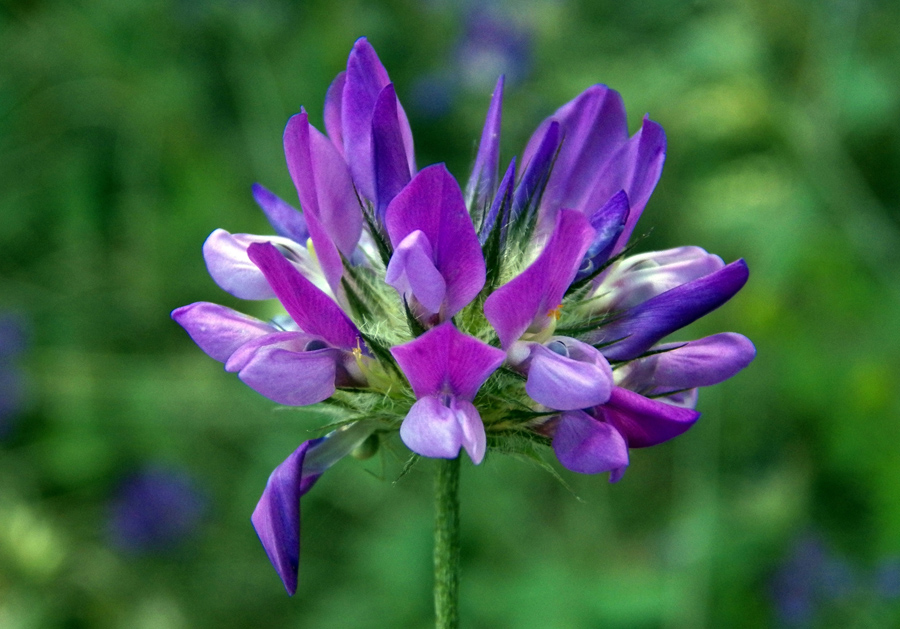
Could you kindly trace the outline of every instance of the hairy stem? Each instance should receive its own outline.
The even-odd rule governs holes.
[[[458,600],[460,563],[459,558],[460,543],[459,538],[459,481],[460,457],[453,459],[438,459],[435,480],[435,500],[434,583],[434,597],[437,629],[455,629],[459,626]]]

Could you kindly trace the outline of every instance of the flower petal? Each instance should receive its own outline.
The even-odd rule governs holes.
[[[627,195],[624,191],[620,191],[590,217],[590,223],[596,233],[576,276],[576,280],[588,276],[608,261],[611,255],[614,246],[625,225],[630,209]]]
[[[521,178],[513,196],[512,215],[517,216],[523,212],[533,213],[537,211],[537,205],[541,198],[542,189],[546,184],[553,168],[554,158],[557,153],[561,139],[559,124],[553,120],[547,127],[536,150],[529,160],[521,162],[525,165]],[[544,216],[546,222],[552,224],[555,217],[555,212]]]
[[[273,333],[273,328],[264,322],[226,307],[206,302],[198,302],[174,310],[171,314],[172,318],[185,329],[194,341],[203,351],[216,360],[224,363],[240,347],[251,340]]]
[[[465,306],[478,294],[485,282],[485,265],[479,241],[465,206],[462,194],[455,180],[441,163],[422,169],[394,199],[388,207],[385,217],[385,223],[392,246],[396,247],[412,232],[419,230],[425,235],[433,250],[433,262],[446,284],[446,306],[442,313],[448,319]]]
[[[516,162],[515,156],[511,161],[499,185],[498,190],[489,209],[482,222],[479,233],[480,242],[485,244],[503,207],[507,208],[504,213],[510,211],[515,184]],[[498,247],[502,248],[505,242],[508,223],[508,214],[502,223]]]
[[[688,408],[675,406],[647,398],[636,393],[620,387],[614,387],[609,402],[594,409],[606,421],[613,425],[625,438],[630,448],[648,447],[665,442],[687,431],[699,419],[700,413]]]
[[[626,467],[629,461],[627,444],[620,433],[610,424],[598,421],[583,411],[569,411],[561,415],[556,425],[552,443],[555,454],[562,465],[572,471],[585,474],[595,474]]]
[[[321,281],[321,275],[317,265],[310,260],[306,249],[290,239],[273,236],[259,236],[247,234],[233,234],[218,228],[208,237],[203,246],[203,254],[208,271],[213,280],[225,291],[241,299],[252,300],[272,299],[275,295],[262,273],[251,261],[247,254],[247,247],[254,242],[271,242],[290,252],[292,262],[308,279]]]
[[[386,271],[385,282],[393,287],[408,300],[413,297],[432,314],[439,312],[446,295],[446,283],[433,262],[433,250],[425,234],[417,229],[404,238],[394,250]]]
[[[334,347],[349,349],[356,347],[359,333],[355,326],[343,311],[325,294],[304,277],[270,243],[254,243],[249,246],[247,252],[250,258],[262,271],[279,300],[303,332],[321,337]]]
[[[689,324],[728,301],[747,282],[748,272],[746,263],[740,259],[709,275],[666,291],[624,312],[621,317],[599,329],[592,342],[615,342],[601,350],[609,360],[627,360],[637,357],[665,336]]]
[[[329,138],[342,158],[344,158],[344,148],[342,126],[342,101],[343,93],[346,81],[346,71],[342,71],[335,78],[330,85],[327,91],[324,107],[324,123],[327,134]]]
[[[490,375],[505,360],[505,353],[473,337],[461,333],[449,321],[433,328],[413,341],[390,348],[391,352],[409,381],[417,398],[449,394],[464,400],[472,400],[480,387]]]
[[[282,237],[290,239],[304,246],[309,237],[309,233],[302,213],[259,184],[253,184],[252,189],[253,197],[264,213],[277,234]]]
[[[288,406],[303,406],[318,403],[334,395],[338,364],[342,358],[341,351],[331,348],[308,351],[295,351],[281,348],[292,343],[273,338],[271,344],[262,344],[249,356],[241,356],[242,367],[237,374],[243,382],[262,395],[280,404]]]
[[[549,408],[560,410],[575,410],[595,406],[608,401],[613,385],[613,375],[609,364],[599,351],[591,346],[574,339],[555,337],[551,342],[566,346],[567,356],[561,355],[544,345],[533,344],[525,389],[529,396],[537,402]]]
[[[464,447],[475,464],[479,464],[483,458],[486,446],[486,438],[484,428],[479,415],[474,406],[469,402],[452,398],[447,406],[438,397],[426,396],[417,401],[411,408],[400,428],[400,437],[410,449],[421,455],[434,458],[455,458],[459,453],[460,448]]]
[[[389,203],[411,179],[409,163],[405,154],[398,113],[398,103],[393,85],[390,83],[380,91],[375,104],[372,120],[372,150],[375,178],[376,206],[378,215],[383,217]]]
[[[341,104],[342,132],[344,144],[344,153],[356,186],[364,197],[373,201],[377,199],[372,148],[372,122],[376,101],[380,92],[391,81],[373,48],[364,37],[355,43],[349,57]],[[404,109],[398,104],[397,108],[399,124],[410,172],[415,172],[414,154],[411,130]]]
[[[559,306],[568,287],[571,283],[594,236],[594,231],[590,226],[586,217],[576,211],[562,210],[556,216],[556,226],[552,235],[536,260],[518,276],[496,290],[485,300],[484,309],[485,316],[497,332],[502,347],[506,349],[532,326],[542,328],[549,324],[549,314]]]
[[[310,490],[320,475],[303,475],[304,458],[311,447],[322,439],[305,442],[272,472],[251,518],[252,523],[269,558],[289,594],[293,596],[297,587],[300,546],[300,498]]]
[[[502,103],[504,83],[504,77],[500,76],[492,95],[473,169],[466,187],[465,196],[467,207],[474,208],[479,216],[483,213],[496,194],[499,163],[499,150],[502,110]]]

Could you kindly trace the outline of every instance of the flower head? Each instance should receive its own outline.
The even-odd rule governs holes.
[[[252,520],[269,556],[290,594],[296,587],[299,552],[299,501],[326,468],[364,442],[378,442],[395,432],[416,455],[455,459],[463,449],[477,465],[493,447],[502,452],[549,445],[563,466],[580,473],[610,472],[610,481],[619,480],[629,463],[629,449],[655,445],[681,434],[697,421],[696,389],[731,377],[751,361],[756,351],[746,338],[729,332],[690,342],[666,342],[666,337],[726,302],[745,284],[748,271],[742,259],[730,264],[694,246],[629,256],[627,243],[660,175],[665,154],[665,136],[660,126],[646,117],[639,132],[629,138],[621,96],[605,86],[593,86],[539,125],[521,156],[501,171],[499,145],[503,88],[502,76],[491,99],[478,152],[465,192],[441,163],[417,170],[410,127],[388,75],[369,43],[363,38],[353,46],[346,69],[332,83],[325,102],[325,135],[311,126],[304,110],[290,119],[284,134],[285,155],[302,213],[258,185],[253,194],[278,235],[263,236],[214,231],[203,247],[210,274],[223,289],[243,299],[278,299],[287,315],[269,323],[214,304],[198,303],[174,310],[173,315],[203,350],[260,393],[283,405],[307,405],[326,400],[343,412],[337,428],[323,438],[306,441],[272,473]]]

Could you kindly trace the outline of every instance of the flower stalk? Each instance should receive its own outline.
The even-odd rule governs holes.
[[[437,459],[437,469],[435,477],[434,580],[434,596],[436,624],[436,629],[456,629],[459,625],[458,603],[459,599],[460,549],[459,524],[459,488],[460,456],[452,459]]]

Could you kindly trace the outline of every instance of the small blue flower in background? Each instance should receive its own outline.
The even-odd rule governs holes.
[[[208,498],[186,471],[159,466],[149,466],[126,478],[121,484],[110,504],[108,530],[111,543],[120,549],[131,552],[145,552],[164,551],[175,546],[196,532],[201,525],[208,506]]]
[[[17,418],[25,408],[28,398],[27,389],[28,383],[26,374],[20,364],[20,357],[26,351],[28,344],[27,323],[19,314],[0,314],[0,439],[10,436],[15,427]]]

